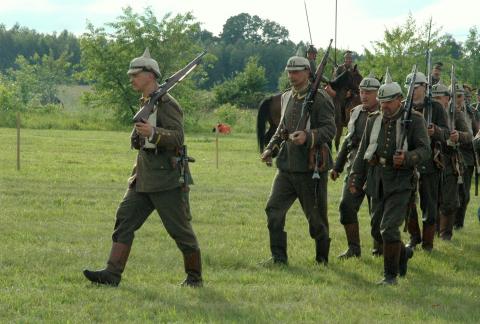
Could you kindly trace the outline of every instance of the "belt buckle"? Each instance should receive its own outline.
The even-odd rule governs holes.
[[[386,164],[386,158],[382,157],[379,158],[379,163],[383,166],[387,165]]]

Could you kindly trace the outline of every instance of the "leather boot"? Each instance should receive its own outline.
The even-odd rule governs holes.
[[[89,280],[94,283],[114,286],[118,286],[120,282],[122,274],[126,264],[130,252],[131,246],[129,245],[117,242],[113,242],[112,245],[110,256],[107,262],[107,267],[104,269],[96,271],[93,271],[85,269],[83,272],[84,276]]]
[[[453,222],[453,218],[451,214],[446,214],[448,215],[441,214],[440,218],[440,222],[439,235],[442,240],[451,240],[452,236]]]
[[[435,233],[435,224],[428,224],[424,223],[423,226],[423,237],[422,246],[423,250],[424,250],[429,252],[433,250],[433,244]]]
[[[316,250],[316,262],[320,264],[322,264],[326,266],[328,263],[328,259],[330,244],[331,239],[329,238],[324,238],[322,239],[317,239],[315,240]]]
[[[399,262],[399,275],[400,277],[404,277],[406,275],[407,271],[408,260],[413,257],[414,251],[411,247],[406,247],[401,241],[401,246]]]
[[[378,257],[382,255],[383,253],[383,242],[380,242],[374,239],[373,238],[373,242],[372,255]]]
[[[276,264],[288,264],[287,247],[287,233],[283,231],[279,232],[269,231],[270,241],[270,246],[272,257],[272,259],[267,261],[271,261]]]
[[[338,256],[338,258],[342,259],[346,259],[354,257],[360,257],[361,255],[360,241],[359,232],[359,225],[358,223],[354,223],[352,224],[348,224],[344,225],[345,230],[348,244],[348,248],[345,252]]]
[[[407,244],[407,246],[413,249],[417,246],[416,245],[421,243],[422,242],[422,238],[418,221],[418,214],[416,208],[411,210],[411,214],[408,218],[407,227],[407,229],[410,235],[410,240]]]
[[[391,243],[384,242],[383,245],[384,269],[384,278],[377,284],[382,285],[395,285],[397,282],[396,278],[398,273],[399,267],[399,263],[401,246],[401,242],[397,242]]]
[[[189,253],[183,253],[185,271],[187,275],[186,279],[181,283],[181,286],[188,287],[198,288],[203,286],[202,274],[202,270],[201,257],[200,250]]]

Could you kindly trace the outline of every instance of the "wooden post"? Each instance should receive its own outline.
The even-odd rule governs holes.
[[[216,167],[218,170],[219,166],[219,134],[218,125],[216,125],[215,128],[215,137],[216,155]]]
[[[17,169],[19,172],[20,168],[20,114],[21,113],[17,112],[16,117],[17,136]]]

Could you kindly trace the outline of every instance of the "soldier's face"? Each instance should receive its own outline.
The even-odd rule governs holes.
[[[413,97],[413,102],[417,104],[423,102],[425,97],[426,89],[426,85],[423,84],[414,88]]]
[[[377,105],[378,101],[377,100],[377,95],[378,91],[374,90],[368,90],[360,89],[360,97],[362,104],[369,108],[372,108]]]
[[[460,94],[459,93],[456,97],[456,103],[457,109],[461,108],[463,106],[465,99],[464,95]]]
[[[437,79],[440,79],[441,74],[441,70],[434,68],[432,71],[432,76]]]
[[[352,65],[353,60],[351,56],[346,56],[348,57],[345,57],[344,61],[345,65],[350,66]]]
[[[389,118],[393,116],[397,113],[401,106],[401,97],[396,97],[395,99],[388,101],[381,102],[381,108],[383,113],[385,117]]]
[[[436,101],[440,103],[443,107],[445,110],[448,106],[448,105],[450,98],[449,96],[440,96],[438,97],[432,98]]]
[[[129,76],[132,87],[135,91],[141,92],[148,87],[154,78],[152,77],[152,73],[148,72],[141,72],[134,74],[130,74]]]
[[[307,84],[309,77],[309,70],[304,69],[306,70],[296,71],[288,71],[288,78],[291,85],[295,88],[302,88]]]

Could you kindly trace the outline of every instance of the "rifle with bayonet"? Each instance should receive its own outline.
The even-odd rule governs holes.
[[[149,101],[137,112],[133,118],[133,123],[142,122],[146,122],[153,111],[157,102],[195,69],[200,63],[203,56],[207,53],[204,51],[184,67],[165,80],[159,87],[151,96]],[[131,144],[132,148],[139,149],[141,148],[144,140],[136,131],[134,127],[131,136]]]
[[[396,154],[402,154],[400,152],[403,148],[404,144],[407,139],[408,131],[410,128],[412,121],[411,117],[413,108],[413,94],[415,86],[416,77],[417,71],[417,66],[415,63],[412,69],[412,76],[407,93],[407,96],[405,101],[404,106],[403,114],[401,122],[401,130],[399,138],[397,140],[396,146],[397,150]]]
[[[427,110],[427,127],[432,127],[432,76],[430,72],[431,68],[431,54],[430,50],[427,50],[427,85],[425,103],[425,107]]]
[[[451,98],[449,110],[450,124],[450,131],[452,132],[456,131],[456,111],[457,107],[456,100],[456,96],[457,82],[455,72],[455,67],[452,63],[451,74]],[[446,144],[451,147],[454,151],[455,160],[454,163],[454,169],[457,175],[457,184],[463,184],[463,172],[462,167],[460,161],[459,143],[455,143],[448,139]]]

